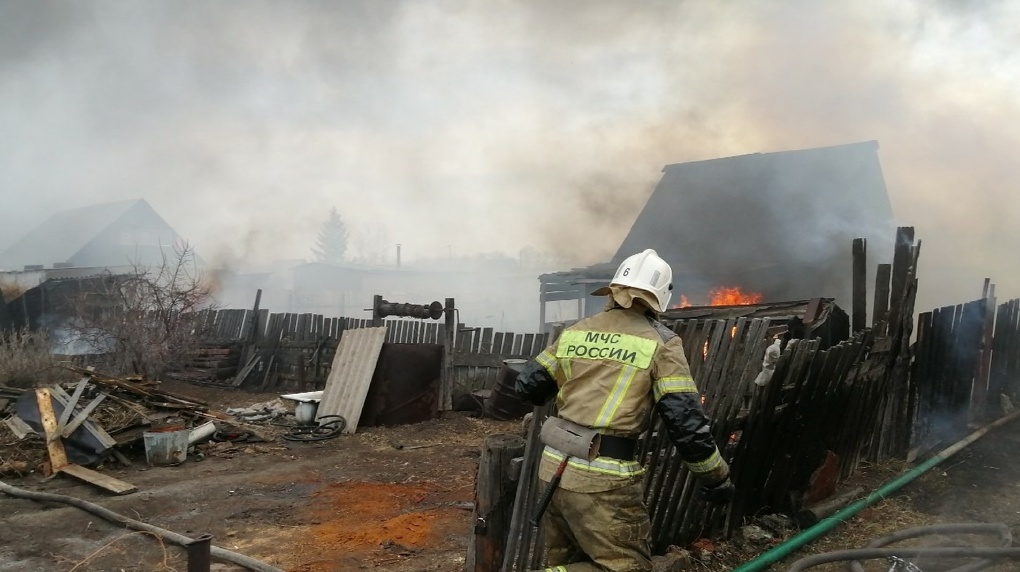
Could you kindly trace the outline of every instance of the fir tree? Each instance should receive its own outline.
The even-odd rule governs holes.
[[[347,227],[334,206],[330,211],[329,216],[320,229],[313,252],[317,261],[336,264],[344,261],[349,241],[349,235]]]

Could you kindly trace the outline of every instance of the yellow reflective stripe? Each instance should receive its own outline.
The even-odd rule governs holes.
[[[559,360],[559,364],[563,371],[565,376],[568,380],[573,378],[572,371],[572,365],[570,359],[563,359]]]
[[[622,477],[631,477],[643,474],[645,470],[637,461],[622,461],[604,457],[598,457],[592,461],[572,457],[567,465],[579,470]],[[562,462],[564,455],[557,450],[547,446],[543,451],[543,455],[558,463]]]
[[[543,569],[543,572],[568,572],[567,568],[564,566],[554,566],[556,567],[551,567]]]
[[[690,376],[675,376],[671,377],[663,377],[656,380],[653,386],[654,399],[657,401],[664,395],[670,393],[697,393],[698,390],[694,381]]]
[[[555,357],[547,350],[543,350],[535,359],[537,363],[547,370],[551,374],[555,374],[558,367],[558,363]]]
[[[708,473],[719,467],[724,462],[718,450],[715,450],[709,457],[704,460],[697,462],[685,462],[690,471],[694,473],[701,474]]]
[[[638,370],[636,368],[627,366],[621,370],[611,391],[592,426],[594,428],[604,428],[609,426],[622,402]]]
[[[642,369],[648,369],[658,345],[655,340],[627,334],[607,332],[566,330],[562,333],[557,346],[556,357],[562,359],[585,359],[614,361]]]

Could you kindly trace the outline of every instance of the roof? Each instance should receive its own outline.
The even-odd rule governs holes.
[[[754,154],[668,165],[662,170],[664,174],[612,261],[615,266],[628,256],[652,247],[672,266],[675,275],[701,275],[710,281],[717,276],[729,276],[755,268],[794,264],[815,265],[839,256],[849,259],[850,241],[857,236],[891,241],[895,229],[892,211],[878,158],[878,143],[870,141],[813,149]]]
[[[99,234],[134,208],[153,209],[144,199],[129,200],[99,204],[58,212],[50,217],[0,254],[0,269],[19,270],[26,265],[36,264],[49,265],[68,261]]]

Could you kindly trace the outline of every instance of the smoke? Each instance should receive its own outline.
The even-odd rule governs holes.
[[[11,243],[56,209],[143,196],[208,260],[250,263],[308,256],[319,225],[333,205],[353,228],[365,228],[401,246],[404,259],[530,248],[570,257],[576,265],[605,261],[615,252],[667,163],[877,139],[894,211],[923,240],[919,309],[976,297],[986,275],[998,283],[1000,297],[1020,295],[1020,261],[1011,251],[1020,235],[1011,176],[1018,143],[1020,7],[1002,0],[964,3],[878,0],[826,4],[804,0],[765,3],[560,1],[535,3],[439,1],[418,2],[249,1],[244,3],[6,2],[0,9],[0,249]]]

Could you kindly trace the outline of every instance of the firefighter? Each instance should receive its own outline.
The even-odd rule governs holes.
[[[546,570],[558,572],[616,571],[651,571],[650,520],[643,499],[643,469],[635,459],[638,437],[647,429],[653,407],[662,419],[667,433],[689,470],[699,478],[699,495],[710,503],[723,504],[731,500],[734,490],[727,465],[716,446],[678,335],[657,321],[657,314],[665,310],[672,293],[672,268],[650,248],[626,259],[619,267],[609,286],[592,293],[610,297],[606,310],[566,328],[555,342],[528,363],[517,377],[515,388],[518,395],[539,406],[556,396],[557,424],[577,425],[572,437],[593,430],[598,434],[597,451],[592,457],[569,457],[546,443],[538,472],[541,482],[559,484],[542,519],[548,556]]]

